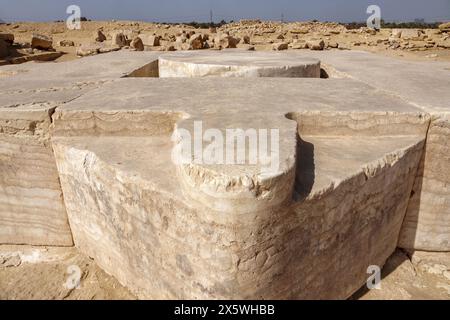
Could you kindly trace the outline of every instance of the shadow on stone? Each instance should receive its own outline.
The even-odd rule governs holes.
[[[313,144],[303,140],[298,134],[297,137],[297,160],[296,177],[295,188],[294,201],[301,201],[305,199],[310,193],[312,189],[315,179],[314,145]]]

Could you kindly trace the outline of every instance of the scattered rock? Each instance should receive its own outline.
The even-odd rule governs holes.
[[[164,50],[167,51],[176,51],[176,49],[174,45],[169,45],[165,47]]]
[[[339,46],[340,45],[336,42],[328,42],[327,44],[327,48],[332,48],[337,49]]]
[[[308,29],[304,28],[300,29],[297,29],[291,30],[289,31],[293,34],[306,34],[310,31]]]
[[[45,51],[35,52],[39,50],[33,49],[33,54],[29,55],[26,55],[12,58],[8,61],[12,64],[19,64],[31,61],[52,61],[58,58],[64,54],[62,52],[52,51]]]
[[[137,51],[144,51],[144,45],[142,39],[139,37],[135,37],[131,42],[130,44],[131,48],[135,49]]]
[[[236,48],[238,41],[237,39],[231,36],[226,34],[222,34],[214,39],[215,46],[216,46],[223,49],[226,48]]]
[[[10,45],[12,45],[14,42],[14,34],[6,33],[0,33],[0,40],[2,40],[9,44]]]
[[[102,42],[106,40],[107,39],[103,32],[101,31],[103,30],[97,30],[95,34],[95,41],[98,42]]]
[[[144,38],[143,39],[144,45],[151,46],[160,46],[160,36],[154,35],[150,35]]]
[[[245,44],[250,44],[250,37],[248,35],[244,35],[242,38],[242,43]]]
[[[123,33],[121,32],[116,32],[112,34],[112,39],[111,41],[113,46],[116,46],[123,47],[128,45],[127,40],[127,39]]]
[[[44,35],[37,34],[33,34],[32,37],[31,43],[31,47],[34,48],[38,49],[47,50],[52,49],[52,45],[53,41],[52,38]]]
[[[403,29],[392,29],[391,33],[391,37],[394,38],[401,38],[402,30]]]
[[[255,49],[256,48],[252,45],[243,43],[244,44],[239,44],[238,43],[237,48],[244,50],[250,51],[254,51]]]
[[[85,57],[86,56],[94,55],[99,53],[100,47],[99,45],[83,45],[79,47],[76,52],[77,56]]]
[[[194,34],[189,39],[190,48],[188,49],[195,50],[203,49],[204,45],[204,36],[203,38],[202,34]]]
[[[66,47],[75,46],[74,42],[70,40],[61,40],[59,43],[60,46],[62,47]]]
[[[419,40],[420,38],[420,32],[416,29],[402,29],[401,32],[401,38],[407,40]]]
[[[187,36],[184,34],[180,34],[182,35],[177,36],[175,42],[178,43],[185,43],[187,40]]]
[[[114,46],[108,46],[110,47],[104,46],[106,47],[100,47],[99,49],[99,53],[106,53],[120,50],[121,48],[122,47]]]
[[[293,49],[307,49],[307,46],[305,41],[304,40],[300,41],[296,40],[298,41],[295,41],[289,46]]]
[[[217,32],[217,28],[215,27],[210,27],[209,30],[210,33],[216,33]]]
[[[323,40],[308,40],[306,44],[309,49],[312,50],[323,50],[325,46],[325,44]]]
[[[448,23],[444,23],[440,25],[439,24],[439,29],[441,32],[445,32],[450,33],[450,22],[446,22]]]
[[[282,42],[280,43],[275,43],[272,45],[272,49],[277,51],[286,50],[288,49],[289,44],[286,42]]]

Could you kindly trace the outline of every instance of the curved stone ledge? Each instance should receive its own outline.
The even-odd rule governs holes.
[[[163,78],[172,77],[205,77],[209,76],[226,77],[279,77],[302,78],[320,78],[320,61],[314,58],[304,57],[298,55],[293,57],[288,55],[279,53],[237,52],[233,51],[229,52],[216,53],[213,52],[165,55],[159,58],[159,77]]]

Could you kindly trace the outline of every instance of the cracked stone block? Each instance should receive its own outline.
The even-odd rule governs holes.
[[[105,85],[56,110],[52,127],[52,142],[75,245],[141,298],[180,299],[217,298],[223,299],[324,298],[346,299],[367,280],[367,267],[372,264],[381,266],[395,249],[424,144],[426,132],[430,119],[413,106],[361,84],[331,80],[323,83],[321,97],[309,90],[315,80],[300,82],[295,79],[238,79],[233,83],[220,78],[210,79],[125,79]],[[183,129],[191,131],[197,120],[202,120],[204,128],[253,127],[280,128],[280,168],[268,177],[257,167],[249,164],[237,165],[178,164],[173,162],[173,133]],[[175,103],[179,98],[200,90],[206,94],[181,104]],[[340,99],[328,101],[332,92],[340,92]],[[377,111],[373,111],[373,101],[378,102]],[[116,92],[105,98],[105,92]],[[249,100],[248,91],[255,93]]]

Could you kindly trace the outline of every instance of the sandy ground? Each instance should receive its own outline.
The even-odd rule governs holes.
[[[369,290],[365,287],[361,288],[351,299],[374,300],[427,300],[431,299],[450,300],[450,252],[446,253],[430,252],[420,252],[408,253],[402,250],[398,250],[389,258],[382,271],[382,279],[380,289]]]
[[[117,299],[136,299],[129,291],[118,283],[116,279],[108,275],[96,265],[94,261],[81,254],[75,248],[16,246],[2,245],[0,249],[0,299],[54,299],[58,300],[65,299],[77,300],[81,299],[85,300],[98,299],[102,300]],[[80,282],[76,281],[79,277]]]
[[[4,245],[0,247],[0,299],[72,299],[77,300],[104,299],[135,299],[134,295],[98,267],[94,261],[80,253],[74,248],[49,247],[16,246]],[[382,271],[381,290],[368,290],[365,286],[350,299],[374,300],[397,299],[405,300],[420,299],[433,299],[450,300],[450,253],[438,253],[416,252],[411,255],[398,249],[388,261]],[[79,287],[76,287],[78,276],[80,280]]]

